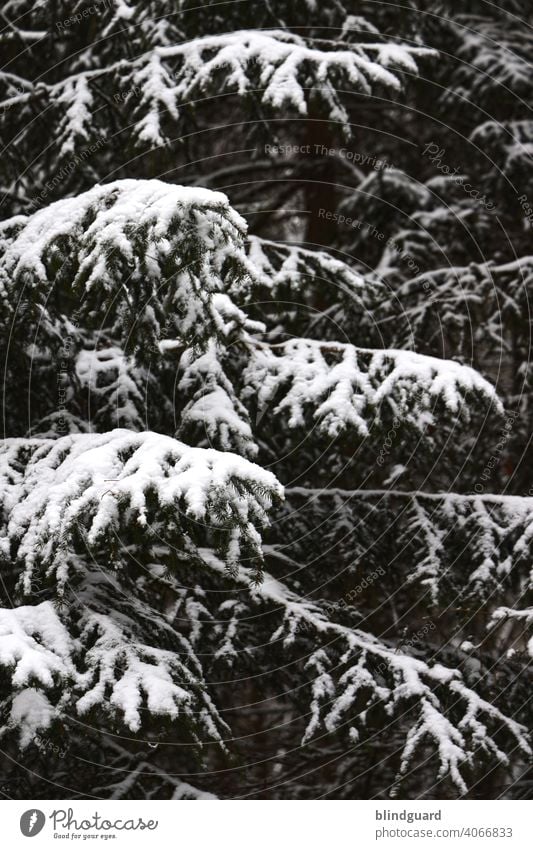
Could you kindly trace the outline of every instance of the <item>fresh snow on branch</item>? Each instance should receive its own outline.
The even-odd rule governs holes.
[[[85,141],[90,123],[102,101],[98,88],[107,85],[123,92],[140,92],[140,100],[134,111],[134,134],[138,141],[156,146],[166,143],[167,137],[164,128],[168,121],[178,122],[181,108],[198,99],[218,93],[237,93],[240,97],[259,92],[262,105],[271,110],[292,109],[302,116],[307,113],[310,99],[318,100],[326,117],[342,124],[346,133],[350,132],[349,115],[343,103],[343,94],[355,92],[369,95],[377,90],[396,94],[402,87],[401,74],[417,74],[416,58],[433,54],[425,47],[375,42],[359,43],[313,40],[282,30],[243,30],[195,38],[183,43],[156,47],[132,61],[123,60],[77,74],[53,84],[40,83],[40,94],[46,95],[52,105],[61,107],[60,138],[62,154],[72,152],[77,140]],[[0,106],[25,106],[29,94],[24,93],[1,102]]]
[[[50,572],[56,572],[60,591],[68,577],[68,555],[80,534],[87,546],[96,547],[103,538],[109,539],[126,532],[133,525],[149,534],[152,521],[163,533],[165,525],[160,516],[167,514],[178,531],[185,535],[189,521],[201,522],[221,533],[228,565],[232,566],[247,555],[261,559],[261,539],[257,528],[268,523],[268,513],[272,500],[282,498],[282,489],[273,474],[234,454],[189,447],[169,437],[149,432],[139,433],[118,429],[106,434],[84,434],[46,440],[6,440],[1,450],[2,470],[0,499],[7,514],[6,535],[2,541],[6,554],[11,543],[15,544],[16,557],[24,566],[23,588],[29,594],[35,568],[40,563]]]
[[[49,727],[55,721],[65,720],[71,710],[84,717],[97,710],[122,721],[129,731],[137,733],[148,718],[164,718],[168,721],[185,721],[195,742],[202,743],[205,739],[221,742],[220,731],[225,728],[206,690],[201,671],[190,645],[183,640],[183,652],[163,649],[141,643],[128,623],[119,624],[120,617],[105,615],[83,608],[78,619],[79,637],[72,636],[72,621],[67,629],[50,601],[0,612],[0,666],[10,673],[12,692],[1,706],[11,708],[1,734],[18,730],[22,749],[31,743],[36,733]],[[59,700],[55,694],[59,687],[61,694]]]
[[[321,98],[330,119],[348,125],[348,116],[337,89],[345,89],[370,94],[375,86],[394,91],[401,89],[400,79],[389,67],[416,74],[417,67],[413,57],[427,54],[427,49],[396,45],[393,52],[386,44],[347,44],[338,49],[333,41],[316,47],[301,37],[284,31],[265,31],[243,31],[203,37],[175,47],[158,48],[159,57],[177,64],[176,80],[171,91],[178,102],[184,103],[212,91],[214,80],[220,79],[220,91],[236,91],[241,97],[259,87],[262,91],[262,104],[273,109],[288,107],[306,115],[310,89]],[[158,68],[154,68],[148,94],[153,104],[155,87],[157,101],[164,102],[168,96]],[[152,132],[151,142],[160,143],[161,138],[156,125]],[[142,79],[146,79],[145,69]]]
[[[529,316],[533,285],[533,257],[527,255],[503,264],[491,262],[449,267],[439,267],[398,284],[396,292],[402,313],[395,321],[402,334],[397,334],[393,322],[390,333],[402,346],[415,340],[418,345],[434,344],[444,330],[450,339],[457,340],[458,355],[471,357],[471,346],[474,341],[477,352],[484,352],[484,357],[479,357],[481,364],[487,360],[487,350],[491,348],[501,356],[501,352],[511,353],[513,344],[509,330],[517,325],[520,332],[520,320]],[[523,333],[517,333],[519,343],[527,345],[527,321]]]
[[[287,651],[294,643],[296,633],[302,628],[321,643],[309,656],[307,667],[314,675],[310,688],[309,721],[303,743],[322,731],[333,731],[343,726],[349,729],[352,742],[357,741],[364,730],[368,712],[379,705],[389,717],[405,714],[411,724],[406,733],[399,775],[407,772],[416,756],[428,743],[434,746],[439,762],[439,778],[448,775],[461,792],[468,792],[462,771],[482,755],[492,757],[506,765],[509,757],[495,740],[502,729],[509,735],[512,749],[516,745],[526,753],[530,752],[526,729],[505,715],[493,704],[482,699],[466,685],[459,671],[437,663],[432,665],[387,646],[373,636],[329,620],[316,604],[301,599],[280,582],[265,572],[262,584],[253,589],[253,596],[276,608],[282,621],[271,637],[271,641],[282,640]],[[210,567],[220,574],[224,568],[223,563],[210,551],[202,550],[201,554]],[[250,583],[249,570],[240,566],[235,578],[244,586]],[[453,721],[452,712],[459,718]]]

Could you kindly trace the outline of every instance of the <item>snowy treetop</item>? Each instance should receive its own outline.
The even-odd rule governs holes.
[[[321,250],[313,250],[290,243],[275,242],[250,235],[247,241],[249,257],[258,273],[253,285],[254,297],[249,307],[250,312],[258,317],[271,316],[272,327],[267,323],[268,338],[277,341],[281,331],[283,339],[288,335],[327,339],[347,338],[362,345],[379,344],[379,336],[376,332],[376,323],[383,308],[384,296],[377,277],[370,275],[364,276],[345,261]]]
[[[450,415],[468,417],[472,402],[498,403],[490,385],[468,367],[399,350],[377,350],[297,338],[285,343],[269,345],[261,339],[266,326],[249,318],[233,299],[253,300],[265,292],[278,298],[286,285],[293,299],[316,291],[323,285],[335,295],[336,288],[360,317],[365,334],[373,321],[364,304],[371,284],[339,260],[295,246],[277,246],[254,238],[245,244],[245,224],[223,195],[203,189],[178,187],[158,181],[126,180],[100,186],[28,216],[8,220],[0,229],[5,248],[0,263],[5,309],[31,370],[39,366],[42,417],[31,432],[46,435],[53,429],[50,417],[57,404],[55,369],[46,409],[45,351],[52,350],[63,358],[62,339],[68,337],[75,368],[63,377],[74,410],[90,398],[96,426],[143,425],[146,390],[157,394],[157,380],[178,381],[179,398],[170,409],[164,399],[157,423],[178,418],[177,431],[183,439],[254,457],[257,447],[248,409],[250,403],[260,415],[272,404],[275,415],[288,414],[289,427],[302,426],[307,416],[330,438],[350,428],[361,436],[368,435],[372,421],[389,414],[422,433],[435,423],[437,404]],[[71,416],[72,432],[84,429]]]
[[[0,290],[7,305],[14,286],[38,313],[41,322],[53,304],[64,304],[87,322],[97,309],[102,315],[104,304],[108,304],[106,319],[120,336],[127,339],[134,325],[138,337],[135,344],[157,343],[166,324],[166,333],[195,344],[202,344],[209,336],[224,335],[225,323],[211,296],[218,292],[243,296],[247,291],[253,270],[244,250],[245,221],[231,208],[225,195],[204,189],[180,187],[158,181],[123,180],[98,186],[79,196],[59,201],[29,216],[19,216],[0,225],[0,236],[3,252],[0,262]],[[79,299],[77,311],[72,306],[74,295]]]

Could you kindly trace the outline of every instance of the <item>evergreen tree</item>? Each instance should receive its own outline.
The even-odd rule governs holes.
[[[531,133],[528,43],[531,15],[525,3],[402,3],[336,2],[320,10],[313,2],[250,4],[7,0],[0,41],[7,60],[0,74],[1,177],[0,302],[4,372],[2,405],[0,669],[4,792],[11,797],[196,798],[498,797],[528,795],[531,592],[533,505],[527,482],[531,408],[528,226]]]

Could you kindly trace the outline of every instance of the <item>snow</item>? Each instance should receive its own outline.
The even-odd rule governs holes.
[[[155,777],[161,784],[161,794],[165,786],[169,784],[172,792],[171,798],[177,800],[185,799],[204,800],[216,800],[218,797],[211,793],[203,791],[187,782],[183,781],[177,776],[166,774],[162,774],[158,768],[148,760],[139,760],[133,768],[124,768],[125,775],[123,779],[110,784],[106,783],[106,791],[111,799],[129,798],[131,790],[135,788],[138,779],[147,776]],[[118,756],[119,761],[124,761],[129,765],[129,752],[114,741],[108,741],[108,746],[112,755]],[[95,788],[98,793],[99,788]]]
[[[192,393],[192,398],[185,407],[181,417],[180,432],[187,433],[190,426],[196,426],[196,431],[204,435],[210,443],[219,443],[221,450],[236,450],[247,456],[254,456],[257,452],[247,411],[237,396],[233,385],[224,372],[221,362],[223,353],[218,344],[212,341],[205,352],[199,355],[190,350],[185,353],[181,360],[182,375],[177,389],[188,396]]]
[[[40,729],[49,727],[58,712],[42,690],[47,688],[53,690],[60,685],[66,686],[75,679],[76,673],[72,658],[76,642],[59,618],[52,603],[48,601],[34,606],[22,606],[12,609],[0,609],[0,665],[11,678],[11,708],[8,723],[2,730],[3,734],[12,729],[18,730],[21,749],[27,747]]]
[[[64,139],[59,155],[61,157],[73,153],[80,142],[86,142],[89,138],[89,132],[93,118],[91,109],[94,105],[94,100],[85,77],[80,76],[75,79],[67,81],[58,99],[58,103],[67,105],[63,125],[58,128],[58,132]]]
[[[529,53],[529,34],[523,27],[517,26],[502,27],[501,22],[481,18],[476,21],[475,28],[468,27],[456,48],[459,61],[448,81],[445,101],[457,96],[470,100],[476,99],[477,104],[482,108],[491,102],[491,98],[501,97],[503,92],[509,96],[523,97],[530,89],[531,79]]]
[[[248,250],[250,259],[260,274],[260,283],[270,291],[273,297],[288,289],[298,292],[304,291],[317,277],[320,282],[344,289],[354,298],[371,284],[347,264],[333,257],[325,251],[314,251],[295,245],[274,242],[251,235],[248,239]]]
[[[0,225],[0,289],[6,326],[15,315],[21,294],[31,303],[26,318],[13,323],[13,337],[22,355],[8,375],[18,402],[20,361],[31,362],[43,428],[52,433],[57,406],[56,376],[59,345],[69,337],[68,424],[74,432],[67,437],[7,439],[0,451],[1,551],[14,604],[30,598],[41,603],[0,610],[0,667],[9,685],[3,698],[4,734],[18,728],[22,748],[57,720],[95,726],[107,754],[120,735],[148,731],[148,746],[156,747],[162,718],[172,722],[177,743],[221,741],[226,728],[209,692],[219,693],[220,671],[233,663],[254,677],[255,650],[286,654],[288,666],[306,663],[304,675],[285,690],[299,692],[283,722],[307,716],[303,742],[334,734],[338,752],[344,725],[354,745],[377,729],[366,718],[383,710],[402,737],[400,774],[433,756],[440,772],[465,794],[466,776],[484,753],[507,765],[506,743],[518,768],[528,744],[508,696],[505,716],[493,703],[495,677],[487,667],[486,702],[466,682],[481,680],[483,639],[466,628],[440,653],[450,666],[420,659],[433,651],[360,631],[366,605],[329,603],[302,595],[314,583],[310,565],[295,561],[285,538],[267,547],[280,572],[263,575],[245,562],[263,558],[262,531],[283,488],[270,472],[248,461],[262,450],[290,476],[290,429],[318,430],[325,437],[367,438],[388,421],[431,440],[480,412],[502,410],[493,388],[470,368],[405,351],[393,300],[405,308],[414,339],[429,350],[460,338],[457,356],[466,358],[469,309],[477,345],[524,353],[532,257],[497,265],[454,264],[462,239],[449,237],[449,268],[434,268],[454,218],[466,227],[476,214],[467,196],[456,202],[449,177],[418,185],[398,168],[378,173],[377,158],[366,157],[367,176],[339,154],[336,165],[360,181],[346,204],[362,204],[369,217],[392,196],[411,220],[396,236],[428,272],[405,283],[398,250],[387,240],[373,273],[366,277],[325,253],[246,236],[246,224],[221,193],[151,181],[118,180]],[[187,41],[165,17],[165,4],[114,0],[89,25],[99,36],[68,59],[64,46],[84,35],[71,26],[50,43],[61,61],[47,83],[3,75],[1,112],[22,161],[37,164],[6,190],[6,203],[42,203],[41,182],[51,176],[54,195],[89,183],[91,173],[114,173],[108,125],[144,150],[186,136],[197,101],[253,100],[262,116],[329,118],[348,135],[354,96],[360,107],[372,95],[391,101],[428,50],[391,43],[362,18],[346,16],[340,3],[325,11],[324,26],[313,38],[292,34],[270,5],[256,25],[278,18],[280,29],[231,32],[230,6],[212,19],[217,33]],[[517,634],[513,670],[522,664],[533,609],[510,606],[532,586],[533,499],[381,490],[293,490],[288,496],[320,501],[311,519],[315,533],[327,498],[337,527],[359,553],[374,532],[393,550],[390,576],[397,586],[417,582],[437,609],[456,582],[459,609],[471,597],[488,612],[490,629],[504,623],[496,638]],[[525,34],[480,20],[457,37],[457,62],[442,98],[467,97],[483,109],[503,87],[523,97],[532,87]],[[485,145],[504,177],[520,183],[527,172],[531,127],[513,144],[518,128],[506,124],[507,144]],[[139,737],[122,755],[125,778],[113,787],[114,797],[132,796],[153,766],[131,756],[146,742]],[[32,117],[45,110],[56,132],[42,164],[35,147]],[[8,41],[36,41],[43,32],[16,26],[18,0],[9,1]],[[271,329],[249,319],[239,304],[271,314],[284,296],[293,320],[279,312]],[[142,430],[147,397],[167,411],[149,422],[185,441]],[[333,594],[327,531],[320,528],[319,565]],[[210,796],[168,775],[174,799]],[[369,350],[368,325],[378,334],[393,327],[387,350]],[[395,464],[385,483],[409,486],[410,470]],[[185,35],[211,25],[203,10],[185,21]],[[334,454],[305,475],[337,470],[344,458]],[[210,182],[236,182],[234,165],[210,174]],[[316,0],[303,0],[296,12],[305,33],[305,11],[318,12]],[[475,230],[486,245],[492,226],[481,212]],[[103,130],[95,159],[77,155]],[[354,344],[326,342],[326,325]],[[275,164],[284,182],[297,162]],[[280,770],[289,747],[279,749],[273,770]],[[128,428],[93,434],[115,420]],[[300,512],[293,510],[290,530],[299,534]],[[373,293],[388,292],[383,315]],[[9,402],[4,405],[13,422],[20,410]],[[528,232],[525,214],[517,223],[521,236]],[[483,166],[478,178],[489,185],[492,178]],[[459,568],[449,565],[461,550]],[[268,165],[255,158],[249,169]]]
[[[379,46],[377,53],[377,61],[385,68],[395,67],[399,69],[407,71],[413,74],[417,74],[418,69],[412,53],[403,46],[391,42]],[[433,52],[430,49],[422,50],[417,55],[429,55]]]
[[[151,432],[135,433],[121,428],[108,433],[71,435],[55,440],[5,440],[0,456],[3,460],[0,496],[8,510],[7,537],[17,543],[17,557],[25,566],[23,581],[25,591],[30,592],[33,571],[41,562],[48,568],[56,568],[64,559],[65,542],[82,529],[89,545],[95,545],[104,535],[119,532],[122,514],[128,523],[134,521],[141,527],[147,527],[150,520],[147,501],[155,496],[160,509],[173,507],[180,525],[188,517],[231,532],[232,548],[231,559],[238,558],[242,546],[248,546],[261,557],[260,538],[254,526],[267,524],[271,499],[282,498],[282,488],[273,474],[235,454],[219,452],[213,449],[191,448],[169,437]],[[29,444],[35,451],[23,475],[12,481],[12,467]]]
[[[190,674],[174,652],[166,651],[137,643],[128,638],[110,617],[94,614],[84,616],[84,636],[89,637],[96,632],[97,638],[83,658],[87,669],[83,679],[86,691],[76,704],[76,711],[82,716],[101,703],[120,711],[128,728],[135,732],[140,730],[142,723],[141,709],[145,696],[147,711],[154,716],[163,715],[175,720],[193,701],[192,694],[176,683],[175,678],[192,682]]]
[[[176,104],[176,93],[173,83],[172,77],[162,64],[160,57],[155,51],[144,66],[132,76],[133,90],[141,89],[141,104],[140,109],[145,113],[135,128],[140,140],[155,146],[163,145],[165,141],[160,124],[160,117],[166,109],[174,120],[178,120],[178,110]]]
[[[75,370],[81,386],[88,389],[93,395],[105,400],[105,409],[109,414],[110,420],[133,429],[142,429],[143,423],[142,415],[144,402],[142,387],[146,384],[148,375],[134,363],[132,358],[126,356],[120,348],[114,347],[80,351],[76,359]],[[97,419],[102,416],[103,410],[99,409]]]
[[[68,632],[59,620],[51,602],[45,602],[37,606],[22,606],[12,609],[0,609],[0,665],[12,669],[12,685],[17,688],[35,682],[51,687],[54,681],[73,672],[70,658],[73,642]]]
[[[248,395],[256,397],[260,413],[276,398],[275,414],[287,413],[289,428],[304,426],[306,415],[309,411],[321,430],[333,437],[350,427],[363,436],[367,436],[369,421],[380,415],[380,406],[387,405],[393,415],[422,432],[435,421],[435,403],[440,401],[451,416],[468,415],[467,397],[474,393],[496,409],[501,410],[494,388],[472,368],[455,363],[400,350],[367,350],[346,344],[297,339],[275,346],[258,346],[244,376]]]
[[[27,688],[17,693],[13,698],[9,720],[9,727],[18,728],[20,733],[19,742],[21,749],[25,748],[32,742],[39,731],[50,726],[55,716],[55,711],[45,695],[41,691],[31,688]]]
[[[314,42],[284,30],[243,30],[217,35],[208,35],[181,43],[160,45],[132,60],[111,62],[83,71],[55,84],[39,83],[51,103],[58,103],[63,107],[59,139],[62,152],[72,151],[75,139],[86,139],[86,130],[99,107],[96,97],[99,87],[107,85],[120,91],[141,91],[140,101],[134,112],[134,134],[139,141],[157,146],[167,142],[162,127],[162,118],[167,116],[175,122],[180,119],[180,108],[214,88],[218,92],[236,91],[241,97],[260,89],[261,104],[272,109],[293,108],[300,114],[306,114],[309,97],[319,98],[329,118],[343,123],[346,132],[350,131],[348,115],[342,102],[342,90],[370,94],[377,86],[396,93],[402,86],[397,70],[417,73],[416,58],[433,53],[423,47],[396,44]],[[11,98],[0,105],[25,104],[28,97],[25,93]]]
[[[205,189],[178,186],[155,180],[121,180],[98,186],[78,196],[59,201],[29,216],[19,216],[0,225],[0,242],[5,241],[0,256],[0,291],[4,296],[7,313],[15,323],[22,320],[14,308],[22,286],[35,311],[31,316],[42,344],[57,345],[60,332],[68,332],[67,323],[76,318],[72,345],[80,346],[80,326],[86,333],[96,322],[99,333],[108,333],[108,347],[131,351],[133,345],[137,360],[178,340],[186,347],[204,348],[209,340],[260,329],[259,323],[249,321],[232,299],[247,297],[252,280],[257,273],[247,256],[245,243],[246,223],[231,207],[225,195]],[[51,293],[62,287],[72,295],[76,315],[58,316]],[[91,367],[82,354],[81,373],[86,378],[91,370],[103,371],[104,355],[94,354]],[[118,379],[127,382],[132,376],[132,367],[125,359]],[[135,415],[132,406],[127,403],[126,416]],[[130,381],[128,391],[136,392]]]
[[[514,621],[523,629],[521,633],[521,638],[525,638],[526,633],[531,633],[531,629],[533,625],[533,607],[520,609],[503,606],[498,608],[493,612],[488,625],[489,629],[506,620]],[[530,656],[533,657],[533,635],[527,641],[527,650]],[[532,579],[531,583],[533,583],[533,574]]]
[[[180,653],[147,645],[130,635],[110,616],[96,613],[85,606],[76,617],[81,636],[73,640],[50,601],[38,605],[0,611],[0,665],[12,671],[13,694],[8,729],[19,729],[21,747],[28,746],[39,728],[48,727],[73,700],[77,712],[81,717],[97,706],[110,713],[119,713],[128,729],[133,732],[139,731],[143,722],[143,712],[154,717],[164,716],[172,720],[187,715],[189,722],[200,709],[204,714],[203,728],[214,739],[219,739],[217,724],[219,720],[207,694],[198,675],[181,660]],[[54,707],[46,694],[46,690],[54,691],[60,685],[62,689],[61,701]]]
[[[421,53],[420,49],[397,45],[393,54],[384,52],[382,44],[352,44],[346,49],[321,49],[311,45],[304,39],[289,32],[278,30],[255,31],[251,30],[202,37],[177,46],[156,48],[160,57],[177,65],[173,89],[178,102],[186,102],[211,88],[212,81],[224,74],[220,90],[237,91],[241,97],[260,86],[263,104],[272,108],[291,107],[301,114],[306,114],[308,94],[306,89],[312,88],[326,105],[330,119],[346,122],[347,116],[337,92],[339,87],[370,94],[373,86],[380,84],[387,89],[397,90],[401,88],[400,79],[387,68],[393,57],[396,64],[412,70],[414,61],[411,57]]]
[[[111,248],[130,261],[133,256],[131,236],[126,227],[133,226],[138,230],[148,228],[154,247],[168,235],[169,228],[180,218],[185,218],[191,208],[199,207],[200,225],[202,208],[206,207],[219,221],[225,216],[237,235],[245,235],[246,223],[230,206],[227,197],[222,193],[200,188],[177,186],[157,180],[139,180],[127,179],[99,185],[76,197],[60,200],[26,218],[19,216],[15,221],[24,225],[9,247],[2,264],[16,274],[22,271],[46,278],[43,256],[51,243],[61,237],[82,237],[77,259],[86,273],[103,263]],[[85,222],[92,211],[91,222],[87,228]],[[6,228],[13,224],[9,220],[0,226]],[[86,281],[89,287],[95,274]]]

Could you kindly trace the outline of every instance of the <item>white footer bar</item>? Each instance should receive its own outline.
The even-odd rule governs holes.
[[[433,849],[458,847],[462,849],[533,849],[532,803],[507,801],[378,802],[356,801],[227,801],[206,803],[190,801],[6,801],[2,802],[2,846],[9,847],[31,846],[37,849],[71,844],[99,846],[172,848],[197,847],[215,849],[365,849],[370,846],[379,849]]]

